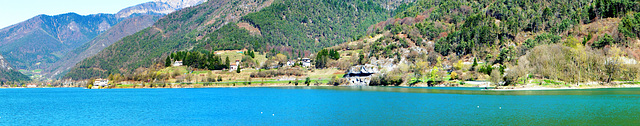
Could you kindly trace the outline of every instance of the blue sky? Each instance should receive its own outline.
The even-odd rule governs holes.
[[[151,1],[153,0],[3,0],[0,3],[0,29],[26,20],[31,18],[40,14],[54,15],[67,13],[74,12],[83,15],[102,13],[117,13],[118,11],[127,7]]]

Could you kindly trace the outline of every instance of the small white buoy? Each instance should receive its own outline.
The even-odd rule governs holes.
[[[501,109],[501,107],[498,108]]]
[[[274,114],[271,115],[274,116]]]
[[[476,107],[479,108],[479,106]]]
[[[263,114],[263,112],[260,113]]]

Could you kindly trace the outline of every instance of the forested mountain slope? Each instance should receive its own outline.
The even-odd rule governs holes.
[[[108,30],[101,34],[95,37],[95,38],[79,47],[74,49],[58,60],[50,66],[44,69],[45,76],[49,77],[53,77],[60,76],[67,71],[77,63],[81,61],[86,58],[93,56],[105,48],[111,45],[115,42],[127,36],[146,28],[150,26],[159,19],[162,15],[139,15],[141,16],[132,17],[124,20],[113,26]]]
[[[0,82],[5,83],[3,82],[12,81],[23,81],[30,80],[30,78],[22,74],[12,67],[5,59],[1,54],[0,56]]]
[[[480,79],[490,80],[494,83],[506,82],[502,85],[528,84],[527,80],[533,78],[546,80],[550,83],[608,83],[614,81],[638,80],[640,73],[638,62],[640,49],[639,31],[640,7],[638,1],[620,0],[550,0],[538,1],[516,0],[474,1],[456,1],[420,0],[416,2],[401,6],[405,11],[396,11],[395,18],[377,24],[368,31],[372,34],[380,34],[384,36],[372,42],[361,41],[331,48],[341,50],[351,50],[361,55],[360,62],[351,62],[351,65],[364,64],[373,64],[385,67],[392,74],[381,78],[390,79],[397,82],[415,83],[419,81],[409,80],[405,73],[413,73],[414,78],[430,78],[422,81],[443,81],[444,76],[452,76],[455,72],[458,79],[463,81]],[[474,61],[473,65],[469,66],[462,64]],[[476,61],[484,64],[477,65]]]
[[[121,20],[110,14],[100,14],[84,16],[72,13],[53,16],[40,15],[23,22],[4,28],[0,30],[0,53],[18,69],[41,69],[46,67],[57,60],[69,51],[81,45],[85,42],[90,40],[99,34],[107,30]]]

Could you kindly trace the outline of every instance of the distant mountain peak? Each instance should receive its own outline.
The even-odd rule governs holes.
[[[168,14],[177,10],[179,10],[183,8],[194,6],[208,1],[206,0],[154,0],[154,1],[141,4],[123,9],[116,14],[116,17],[121,18],[125,18],[135,14]]]

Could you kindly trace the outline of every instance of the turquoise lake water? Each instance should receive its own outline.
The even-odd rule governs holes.
[[[547,91],[484,91],[479,88],[410,88],[388,87],[281,87],[277,88],[213,88],[191,89],[118,89],[90,90],[78,88],[12,89],[0,89],[0,125],[640,125],[640,88],[622,89],[559,90]]]

